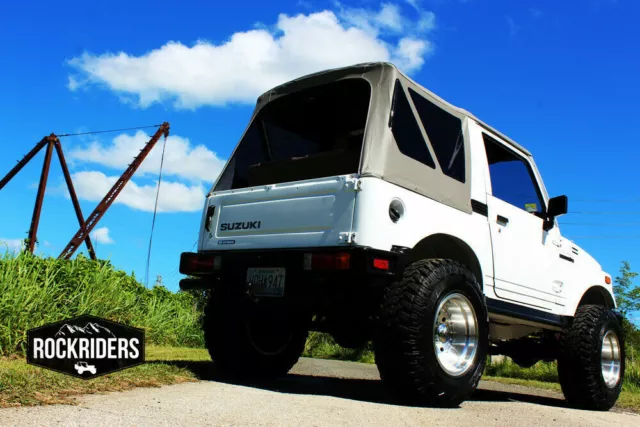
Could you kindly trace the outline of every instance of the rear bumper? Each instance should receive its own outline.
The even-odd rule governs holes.
[[[337,247],[333,248],[314,248],[234,251],[186,252],[181,254],[180,273],[191,276],[180,281],[181,290],[193,289],[212,288],[220,284],[238,286],[245,283],[247,268],[262,267],[278,267],[286,269],[287,282],[298,287],[302,284],[342,284],[346,282],[365,285],[377,282],[388,282],[401,275],[404,268],[405,252],[402,247],[393,252],[373,249],[365,247]],[[338,268],[316,268],[309,265],[309,254],[313,256],[348,255],[348,266],[343,265]],[[198,264],[193,262],[202,259],[210,259],[213,257],[217,258],[214,266],[205,262]],[[388,270],[379,267],[388,265]]]

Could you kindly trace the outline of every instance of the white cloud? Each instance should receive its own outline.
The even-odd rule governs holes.
[[[398,6],[391,4],[384,4],[379,12],[375,15],[375,21],[383,27],[389,28],[396,31],[401,31],[403,28],[403,19],[399,11]]]
[[[509,30],[511,36],[515,36],[519,30],[520,26],[516,24],[516,23],[512,17],[506,15],[506,19]]]
[[[110,237],[108,227],[99,227],[94,230],[91,234],[91,239],[100,244],[112,244],[116,242]]]
[[[383,4],[378,11],[363,9],[341,9],[336,13],[329,11],[291,16],[281,13],[274,27],[253,29],[232,34],[227,41],[217,44],[202,39],[190,46],[177,41],[169,42],[138,57],[124,52],[96,54],[86,53],[68,62],[78,72],[69,76],[69,90],[75,90],[93,85],[105,86],[123,98],[145,107],[157,102],[173,101],[176,108],[192,109],[204,105],[223,105],[229,103],[254,103],[257,96],[272,87],[297,77],[324,69],[371,61],[392,61],[408,73],[421,67],[432,46],[420,33],[435,27],[435,14],[418,9],[418,19],[412,20],[402,15],[397,5]]]
[[[341,8],[338,15],[346,25],[351,25],[365,31],[370,35],[374,37],[378,37],[381,31],[402,32],[406,24],[405,19],[401,14],[398,6],[393,4],[382,4],[380,10],[376,11],[368,9],[356,8]]]
[[[409,38],[405,38],[400,41],[398,46],[398,50],[401,51],[407,62],[412,67],[417,68],[423,66],[424,60],[422,53],[423,52],[428,49],[431,49],[431,46],[429,42],[425,40],[413,39]]]
[[[74,91],[78,89],[81,85],[81,83],[73,76],[69,76],[68,78],[68,82],[67,87],[70,89],[68,90]]]
[[[407,3],[412,6],[419,15],[419,19],[417,23],[417,27],[418,31],[427,31],[432,30],[436,28],[436,17],[433,12],[424,10],[420,5],[418,0],[407,0]]]
[[[189,186],[182,183],[167,181],[163,180],[160,187],[157,212],[192,212],[201,210],[204,203],[205,190],[202,185],[196,184]],[[72,177],[78,197],[85,200],[99,202],[116,181],[119,176],[109,176],[97,171],[75,172]],[[122,204],[134,209],[147,212],[153,212],[157,188],[157,182],[152,185],[139,185],[130,180],[115,200],[114,204]]]
[[[530,8],[529,11],[532,17],[535,19],[542,17],[543,13],[543,11],[537,8]]]
[[[16,239],[0,238],[0,254],[1,254],[7,251],[10,252],[16,252],[20,251],[23,247],[23,239]]]
[[[225,160],[219,158],[216,154],[202,145],[193,146],[187,138],[172,135],[168,137],[163,166],[163,176],[174,176],[194,182],[214,183],[225,164]],[[71,160],[97,164],[117,169],[124,170],[149,140],[151,136],[141,130],[132,135],[120,134],[107,144],[93,142],[85,148],[76,148],[71,150],[68,155]],[[163,141],[161,140],[142,163],[137,172],[157,176],[160,168]]]

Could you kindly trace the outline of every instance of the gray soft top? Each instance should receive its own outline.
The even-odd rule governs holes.
[[[464,148],[465,177],[462,181],[446,176],[437,162],[434,169],[401,153],[389,126],[389,114],[392,107],[394,90],[398,82],[408,98],[410,90],[414,91],[458,119],[463,123],[467,120],[472,120],[528,156],[532,156],[528,151],[509,138],[478,119],[470,113],[447,102],[411,79],[388,62],[374,62],[327,70],[301,77],[278,86],[264,93],[258,98],[251,122],[266,104],[278,98],[300,90],[345,79],[362,78],[371,85],[371,99],[366,127],[363,139],[363,148],[360,161],[360,173],[362,177],[376,177],[408,189],[467,213],[471,213],[471,165],[469,141],[470,135],[466,134],[466,126],[462,125]],[[420,125],[421,133],[434,159],[434,151],[425,129]],[[414,116],[418,116],[415,106],[411,105]]]
[[[435,98],[449,110],[455,111],[460,115],[467,116],[484,128],[498,136],[522,152],[530,156],[532,155],[528,150],[504,134],[478,118],[468,111],[459,107],[455,106],[424,87],[409,77],[393,64],[388,62],[372,62],[368,63],[360,63],[349,66],[325,70],[318,72],[305,75],[282,84],[271,89],[262,94],[258,99],[258,104],[269,101],[275,97],[290,93],[295,91],[302,87],[306,87],[312,81],[322,80],[331,81],[340,75],[351,74],[360,74],[364,75],[374,70],[382,68],[391,68],[393,73],[420,89],[420,92],[428,94],[431,98]]]

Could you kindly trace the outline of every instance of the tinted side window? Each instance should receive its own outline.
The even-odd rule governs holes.
[[[391,123],[391,129],[400,152],[405,155],[430,167],[435,169],[435,164],[431,156],[416,119],[411,109],[409,102],[399,81],[396,81],[394,93],[394,102]]]
[[[445,174],[461,182],[465,182],[465,163],[464,144],[461,120],[431,102],[411,89],[409,89],[410,96],[415,106],[423,126],[426,132],[441,169]]]
[[[502,200],[512,205],[532,213],[542,213],[545,209],[537,184],[535,182],[530,168],[526,161],[491,138],[487,135],[483,135],[489,165],[493,196]]]

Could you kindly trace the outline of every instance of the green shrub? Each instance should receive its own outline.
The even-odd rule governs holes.
[[[539,362],[531,368],[522,368],[516,364],[508,357],[496,362],[488,362],[483,375],[511,378],[540,381],[545,382],[558,382],[557,365],[555,362]],[[640,392],[640,362],[630,359],[626,359],[626,371],[623,383],[623,390],[633,392]]]
[[[174,293],[160,285],[147,290],[134,276],[114,268],[108,260],[93,261],[81,255],[72,260],[61,260],[36,256],[25,251],[17,255],[6,253],[0,259],[0,355],[15,354],[25,354],[27,330],[50,323],[85,314],[92,315],[146,330],[147,342],[151,344],[194,347],[203,345],[203,337],[199,322],[201,309],[198,298],[191,294],[182,292]]]
[[[370,342],[364,348],[358,349],[354,349],[344,348],[338,345],[333,338],[329,334],[317,332],[310,332],[303,354],[302,356],[323,359],[330,359],[352,361],[356,361],[366,363],[374,363],[374,357],[371,344]]]

